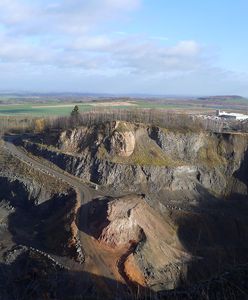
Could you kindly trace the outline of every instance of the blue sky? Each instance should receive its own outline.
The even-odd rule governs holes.
[[[205,1],[193,0],[90,0],[0,0],[0,90],[18,90],[47,92],[58,91],[125,93],[192,95],[237,94],[248,96],[248,41],[246,31],[248,27],[248,0],[209,0]]]

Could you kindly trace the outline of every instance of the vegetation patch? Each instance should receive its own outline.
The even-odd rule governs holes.
[[[130,123],[128,127],[128,124],[126,122],[118,121],[118,124],[115,130],[121,133],[126,132],[130,130],[131,125]]]
[[[207,145],[200,148],[198,152],[198,161],[202,164],[207,165],[211,167],[222,165],[226,164],[227,162],[223,155],[224,150],[223,143],[220,148],[219,146],[215,144],[213,140],[209,139]]]
[[[133,153],[129,157],[111,156],[107,151],[103,144],[99,148],[98,155],[99,153],[99,158],[106,159],[114,163],[126,164],[135,165],[139,165],[143,166],[144,165],[156,166],[175,167],[183,164],[182,162],[174,160],[165,154],[150,138],[146,136],[143,136],[136,141],[136,145]]]

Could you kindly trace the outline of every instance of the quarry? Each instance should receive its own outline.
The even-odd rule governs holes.
[[[248,300],[248,64],[247,55],[248,1],[220,1],[77,0],[0,0],[0,274],[0,300]]]
[[[1,282],[4,286],[0,299],[14,299],[16,293],[27,299],[65,299],[81,297],[96,298],[102,295],[108,299],[181,299],[207,299],[210,294],[213,299],[224,299],[232,294],[242,299],[242,293],[234,284],[245,281],[247,274],[247,242],[248,210],[247,199],[248,135],[244,132],[228,132],[216,133],[210,131],[159,127],[151,124],[121,121],[117,120],[98,124],[42,133],[6,136],[1,144],[0,185],[0,230],[2,238],[0,246]],[[225,292],[219,288],[220,284],[225,287]],[[248,287],[243,283],[242,290]],[[26,282],[32,283],[26,287]]]

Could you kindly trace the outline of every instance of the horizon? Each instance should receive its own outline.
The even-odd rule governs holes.
[[[248,63],[246,57],[248,44],[242,29],[248,26],[246,15],[248,4],[245,0],[240,0],[226,4],[224,0],[199,3],[195,0],[190,0],[185,3],[178,1],[158,0],[155,5],[147,0],[125,0],[59,1],[3,0],[0,4],[0,39],[1,43],[0,56],[0,90],[5,90],[32,93],[79,93],[92,94],[165,96],[182,97],[191,97],[217,95],[248,95]]]
[[[248,96],[243,95],[225,94],[158,94],[138,93],[134,93],[130,92],[126,93],[122,93],[100,92],[87,92],[63,91],[65,92],[57,91],[25,91],[12,90],[8,91],[0,91],[0,97],[5,95],[10,96],[21,96],[25,97],[32,96],[54,96],[58,95],[63,96],[67,96],[74,95],[78,96],[99,97],[110,97],[115,98],[124,97],[128,97],[132,98],[137,97],[143,98],[147,97],[162,98],[180,98],[178,99],[187,98],[200,98],[223,97],[240,97],[248,100]]]

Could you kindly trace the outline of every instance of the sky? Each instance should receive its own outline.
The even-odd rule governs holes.
[[[193,0],[53,0],[0,0],[0,91],[70,92],[130,94],[175,95],[210,95],[231,94],[248,96],[248,39],[247,35],[248,21],[248,0],[209,0],[205,1]]]

